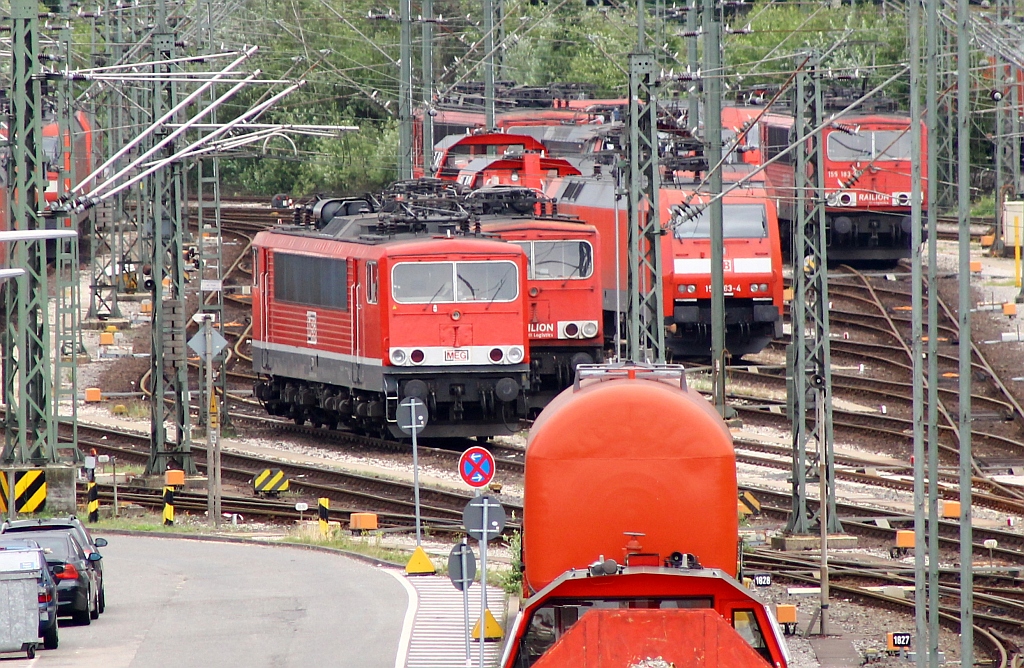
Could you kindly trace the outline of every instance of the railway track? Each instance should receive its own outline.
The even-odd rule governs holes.
[[[224,481],[247,486],[255,474],[267,468],[277,468],[283,470],[289,478],[292,489],[311,498],[326,497],[343,514],[359,511],[374,512],[396,518],[410,518],[414,515],[413,487],[411,483],[357,474],[335,469],[329,469],[226,451],[222,456],[222,473]],[[79,444],[84,449],[95,448],[98,453],[115,455],[119,461],[143,465],[149,460],[148,438],[94,426],[79,425]],[[464,506],[472,496],[468,494],[420,486],[421,508],[424,518],[438,524],[460,524]],[[193,444],[192,454],[198,468],[205,470],[206,452],[204,446]],[[509,500],[502,500],[508,510],[522,516],[522,506]]]
[[[1004,633],[1020,634],[1024,629],[1024,605],[1007,597],[984,593],[975,597],[974,628],[975,644],[985,651],[995,666],[1006,668],[1019,665],[1018,648],[1012,640],[1005,637]],[[912,614],[916,605],[913,600],[892,596],[865,588],[864,582],[889,584],[903,586],[914,581],[885,569],[867,567],[860,563],[830,559],[829,571],[830,579],[829,587],[833,595],[840,594],[877,606]],[[745,564],[757,569],[770,571],[783,580],[810,585],[817,585],[819,580],[808,574],[817,569],[817,562],[793,556],[759,550],[750,555],[745,555]],[[947,603],[940,603],[939,614],[941,624],[955,632],[960,633],[959,593],[955,587],[947,586],[941,589]]]

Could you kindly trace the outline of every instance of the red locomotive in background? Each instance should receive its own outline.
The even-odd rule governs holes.
[[[726,347],[734,357],[757,353],[780,335],[783,298],[782,247],[775,205],[755,178],[747,187],[734,190],[724,198],[726,325]],[[627,265],[625,226],[628,218],[624,201],[619,199],[614,178],[603,175],[598,164],[588,160],[590,176],[585,176],[569,160],[546,158],[543,154],[527,152],[487,159],[482,157],[465,165],[457,178],[464,184],[519,184],[544,191],[557,205],[560,214],[568,214],[596,228],[600,241],[601,254],[598,264],[602,291],[603,327],[606,336],[615,336],[617,314],[625,311]],[[711,331],[711,273],[710,226],[706,195],[695,195],[690,187],[667,185],[660,190],[663,226],[673,232],[662,236],[663,275],[665,296],[666,343],[676,357],[700,357],[709,354]],[[486,141],[500,148],[515,142],[505,134],[497,133],[472,137],[474,149],[481,150]],[[728,167],[746,177],[751,167],[742,163]]]
[[[826,198],[827,251],[829,262],[876,261],[891,262],[911,256],[911,126],[909,117],[890,113],[844,115],[821,132],[824,148],[824,187]],[[795,154],[791,151],[764,169],[768,195],[777,200],[784,241],[788,250],[796,217],[794,192]],[[761,150],[765,162],[776,157],[790,146],[793,140],[793,117],[770,113],[760,120]],[[925,162],[926,130],[922,125],[921,160]],[[925,199],[922,206],[926,210],[929,202]],[[922,198],[926,192],[926,183],[922,188]]]
[[[726,347],[734,357],[760,352],[774,337],[780,336],[783,295],[781,244],[774,205],[758,187],[733,191],[723,199],[725,245]],[[710,309],[710,216],[705,195],[694,195],[684,187],[665,186],[660,192],[663,226],[672,232],[661,236],[667,346],[676,357],[706,356],[710,349],[711,326]],[[611,178],[593,177],[568,177],[551,183],[547,191],[558,203],[560,211],[572,214],[595,226],[601,235],[603,252],[602,265],[606,327],[611,328],[615,313],[624,311],[626,302],[626,247],[625,226],[628,218],[624,202],[617,200],[616,185]]]
[[[43,195],[46,203],[55,202],[61,193],[67,193],[74,184],[73,178],[83,178],[92,172],[93,131],[92,120],[83,112],[78,110],[75,114],[75,127],[61,139],[59,135],[59,123],[49,118],[43,127],[43,156],[47,181]],[[0,170],[0,231],[12,229],[9,219],[7,171],[8,149],[0,149],[4,163]],[[71,227],[85,218],[79,214],[48,220],[48,227]],[[4,245],[0,243],[0,268],[7,260]],[[0,137],[7,138],[7,125],[5,121],[0,126]],[[82,239],[88,239],[88,234],[82,234]]]
[[[528,402],[532,412],[541,409],[559,392],[571,384],[578,365],[604,361],[604,349],[599,262],[601,245],[596,229],[576,219],[563,216],[492,216],[482,217],[483,230],[523,248],[528,264],[526,315],[530,346],[531,368]],[[552,205],[537,192],[524,187],[494,186],[475,191],[467,199],[471,202],[498,197],[524,210],[524,204],[537,202],[535,206],[549,209]]]
[[[711,405],[686,384],[682,366],[597,365],[580,367],[574,386],[560,394],[540,415],[531,429],[525,462],[522,566],[525,601],[511,628],[502,663],[503,668],[544,668],[582,664],[582,657],[601,657],[602,665],[632,665],[638,657],[655,656],[675,665],[694,665],[694,657],[701,657],[701,665],[786,668],[789,659],[782,632],[769,609],[736,580],[738,531],[735,456],[729,430]],[[699,509],[699,519],[684,517],[687,509]]]
[[[253,364],[261,379],[254,392],[270,413],[332,427],[340,423],[369,432],[402,436],[396,421],[396,406],[405,397],[418,397],[427,404],[431,418],[423,436],[488,436],[516,431],[526,412],[525,396],[530,364],[525,313],[527,262],[521,247],[482,236],[470,226],[472,218],[451,194],[433,183],[409,182],[396,184],[381,200],[323,200],[317,204],[311,225],[283,226],[259,234],[254,241],[256,294],[253,304]]]

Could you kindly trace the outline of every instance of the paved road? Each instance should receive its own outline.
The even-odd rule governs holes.
[[[104,549],[107,611],[89,626],[76,626],[62,620],[59,650],[38,652],[35,660],[0,660],[0,666],[30,665],[79,668],[298,667],[336,666],[340,667],[393,668],[408,601],[405,589],[392,575],[366,564],[334,555],[290,548],[136,537],[109,536],[110,545]]]

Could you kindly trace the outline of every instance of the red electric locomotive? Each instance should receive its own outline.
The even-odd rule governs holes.
[[[79,111],[75,113],[76,126],[70,133],[66,133],[62,142],[59,137],[59,125],[56,121],[48,119],[43,128],[43,158],[46,164],[46,189],[43,194],[45,202],[49,204],[57,200],[60,194],[68,192],[73,185],[72,174],[82,179],[92,171],[93,164],[92,157],[93,145],[92,122],[84,112]],[[6,169],[0,172],[0,231],[9,229],[8,190]],[[80,219],[84,220],[86,216],[81,215],[73,217],[66,216],[48,221],[50,227],[70,227]],[[6,249],[0,244],[0,268],[6,261]],[[6,122],[0,125],[0,136],[6,139],[8,135]],[[3,148],[2,152],[6,159],[7,149]],[[63,185],[59,182],[63,177]]]
[[[736,189],[723,199],[725,244],[726,348],[735,357],[757,353],[781,333],[783,286],[781,246],[775,207],[759,188]],[[676,357],[703,357],[709,353],[711,336],[710,299],[710,215],[703,207],[705,196],[695,196],[680,187],[665,187],[660,192],[663,222],[673,232],[662,236],[663,280],[668,334],[665,342]],[[548,194],[558,201],[559,210],[595,225],[601,236],[604,256],[602,264],[606,326],[614,322],[614,315],[625,310],[626,252],[625,226],[628,219],[625,203],[618,199],[613,179],[596,177],[568,177],[549,187]]]
[[[790,658],[781,631],[769,609],[737,581],[737,533],[735,456],[729,430],[710,404],[686,384],[682,367],[671,365],[580,366],[574,386],[557,397],[539,416],[530,432],[525,464],[523,533],[524,605],[510,629],[502,661],[503,668],[540,668],[585,665],[626,667],[645,657],[657,657],[674,666],[721,668],[768,666],[785,668]],[[700,521],[680,521],[680,511],[699,508]]]
[[[597,264],[601,252],[597,229],[578,220],[562,216],[524,214],[526,206],[550,209],[551,203],[537,200],[539,193],[526,187],[494,186],[475,191],[468,197],[467,202],[508,202],[513,211],[481,217],[483,231],[523,247],[528,263],[526,314],[530,345],[531,369],[528,402],[531,410],[540,410],[559,392],[571,384],[578,366],[603,361],[604,351],[600,275]]]
[[[423,437],[486,436],[514,432],[527,412],[525,396],[530,370],[526,320],[527,262],[521,247],[481,236],[478,226],[450,190],[430,181],[397,183],[381,200],[320,200],[310,213],[309,224],[284,226],[260,233],[254,241],[256,294],[253,304],[253,364],[260,377],[254,392],[270,413],[332,427],[340,423],[365,431],[400,437],[395,411],[402,398],[417,397],[427,403],[430,419]]]
[[[733,357],[757,353],[782,333],[783,282],[781,241],[775,204],[753,178],[748,187],[733,190],[724,199],[726,322],[726,346]],[[594,226],[600,235],[602,255],[598,267],[601,274],[604,330],[607,336],[615,332],[616,314],[624,311],[628,297],[625,293],[626,276],[625,227],[627,216],[624,203],[617,198],[615,182],[609,177],[602,177],[599,164],[590,162],[593,175],[585,177],[567,161],[527,153],[493,160],[482,158],[464,167],[458,178],[461,184],[516,184],[542,189],[557,203],[559,213],[570,215]],[[662,236],[666,317],[669,329],[666,342],[673,354],[679,357],[705,357],[710,350],[711,312],[709,213],[703,210],[707,197],[694,195],[684,186],[665,186],[661,190],[662,221],[674,233]],[[742,162],[725,170],[734,177],[746,177],[752,167]],[[481,136],[495,142],[508,142],[503,134]]]
[[[822,130],[825,160],[824,166],[828,259],[835,262],[868,261],[892,262],[911,256],[911,125],[909,117],[886,113],[846,115]],[[795,157],[792,151],[765,168],[765,177],[768,193],[778,204],[783,236],[788,251],[796,215],[794,191]],[[777,156],[792,144],[793,120],[791,116],[772,114],[761,119],[761,146],[765,161]],[[925,158],[926,130],[922,124],[922,162]]]

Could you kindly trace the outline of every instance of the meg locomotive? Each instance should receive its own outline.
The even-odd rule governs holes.
[[[270,413],[330,427],[341,424],[372,434],[401,437],[396,417],[398,402],[407,397],[419,397],[428,407],[430,418],[423,437],[489,436],[516,431],[527,410],[525,397],[530,365],[525,309],[527,260],[521,247],[483,236],[476,221],[450,186],[426,180],[397,183],[380,198],[322,200],[297,218],[299,223],[261,232],[254,241],[256,296],[253,305],[253,364],[259,376],[254,393]]]

